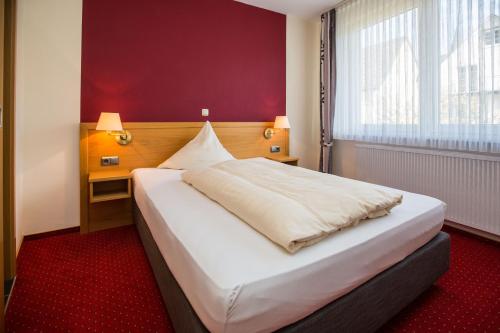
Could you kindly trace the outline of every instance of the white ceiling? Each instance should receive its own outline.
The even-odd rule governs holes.
[[[236,1],[248,4],[254,6],[289,15],[288,14],[304,18],[310,18],[319,17],[320,14],[332,8],[343,0],[236,0]]]

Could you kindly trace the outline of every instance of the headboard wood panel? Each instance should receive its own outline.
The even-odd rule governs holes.
[[[112,136],[108,135],[103,131],[95,131],[96,123],[80,123],[80,150],[81,228],[82,232],[86,232],[88,215],[88,174],[92,171],[109,170],[115,168],[125,168],[130,170],[146,167],[155,167],[172,155],[195,136],[204,124],[203,122],[146,122],[142,123],[123,123],[123,127],[132,133],[133,139],[129,145],[122,146],[117,143]],[[274,156],[285,156],[289,154],[289,137],[288,130],[277,130],[272,139],[266,140],[263,135],[265,129],[273,126],[273,122],[213,122],[212,125],[221,142],[230,153],[237,158],[242,158]],[[104,167],[100,165],[100,156],[111,156],[119,156],[120,160],[119,166]],[[271,145],[281,145],[281,152],[272,154],[270,152]]]

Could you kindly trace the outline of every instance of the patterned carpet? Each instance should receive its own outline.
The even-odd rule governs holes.
[[[12,332],[173,332],[161,296],[138,235],[133,226],[84,235],[76,233],[23,242],[18,258],[17,278],[6,314],[6,331]]]
[[[8,332],[173,332],[158,289],[137,233],[132,226],[84,235],[75,233],[24,242],[18,257],[18,275],[6,316],[6,328]],[[500,245],[482,240],[457,231],[447,230],[452,238],[451,270],[428,291],[384,327],[381,332],[500,332]]]
[[[437,283],[386,325],[380,332],[496,332],[500,332],[500,245],[450,228],[445,228],[445,232],[449,233],[451,237],[451,257],[450,270],[439,279]]]

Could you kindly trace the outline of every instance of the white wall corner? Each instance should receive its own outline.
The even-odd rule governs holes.
[[[319,80],[320,22],[319,18],[308,20],[289,15],[287,16],[286,39],[286,110],[291,124],[290,135],[290,154],[300,158],[300,165],[317,171],[319,163],[320,138],[319,121]]]

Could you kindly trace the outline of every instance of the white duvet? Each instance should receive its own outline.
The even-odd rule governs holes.
[[[244,221],[256,230],[291,253],[295,252],[304,247],[318,242],[338,230],[358,224],[363,219],[380,217],[389,213],[390,209],[402,202],[402,194],[396,191],[388,190],[366,183],[278,163],[262,158],[255,158],[243,160],[231,160],[208,167],[183,173],[182,179]]]

